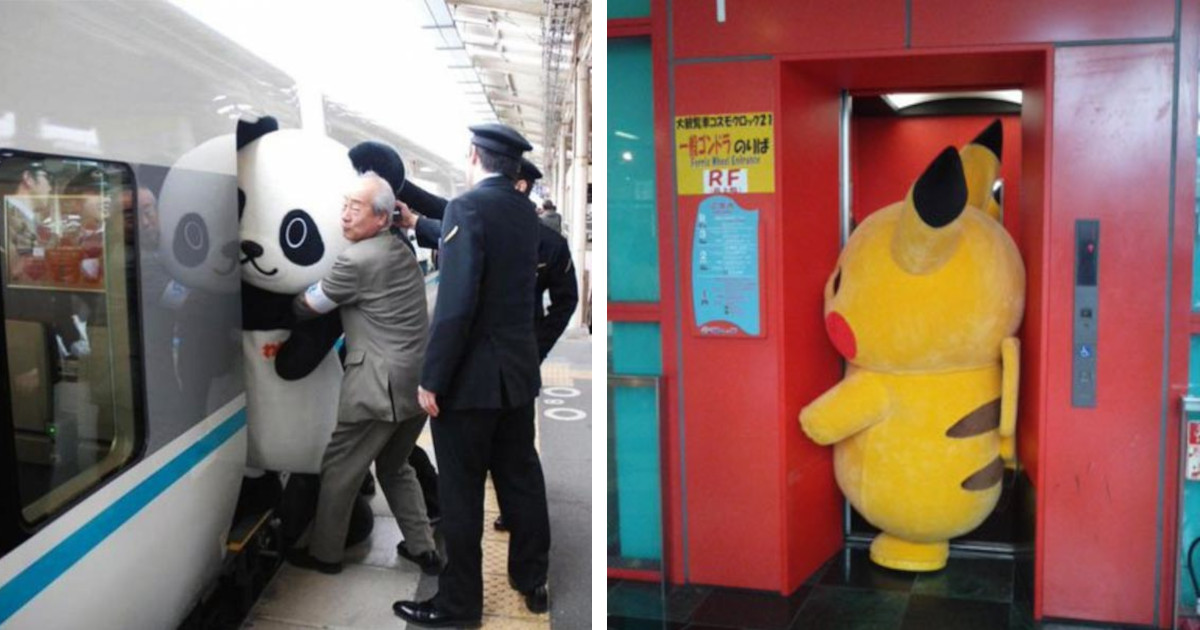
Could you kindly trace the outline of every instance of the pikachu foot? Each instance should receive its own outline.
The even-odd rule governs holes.
[[[948,557],[948,542],[920,543],[907,541],[882,532],[873,541],[870,548],[870,557],[876,564],[892,569],[916,572],[925,572],[941,570],[945,565]]]

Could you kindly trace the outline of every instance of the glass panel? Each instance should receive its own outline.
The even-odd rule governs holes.
[[[1182,440],[1180,456],[1184,459],[1184,477],[1180,482],[1179,509],[1180,513],[1178,547],[1175,628],[1200,628],[1200,589],[1198,585],[1200,562],[1200,335],[1191,335],[1190,340],[1188,391],[1184,404]],[[1200,238],[1194,234],[1192,311],[1200,311]],[[1194,209],[1200,216],[1200,185],[1197,185]]]
[[[126,165],[88,160],[40,156],[0,151],[0,185],[5,253],[0,270],[12,416],[15,435],[19,493],[25,521],[32,523],[45,519],[127,461],[134,454],[137,434],[134,415],[129,315],[129,284],[132,280],[133,208],[122,199],[133,199],[133,175]]]
[[[1185,460],[1184,479],[1181,483],[1179,538],[1177,617],[1176,628],[1191,627],[1200,627],[1200,593],[1197,589],[1200,566],[1200,473],[1200,446],[1195,445],[1200,439],[1200,404],[1185,405],[1183,456]],[[1200,335],[1192,335],[1191,340],[1191,351],[1189,373],[1189,397],[1197,397],[1200,381]],[[1183,625],[1184,618],[1193,625]]]
[[[657,569],[662,559],[660,432],[661,428],[659,378],[661,371],[660,332],[657,323],[609,323],[609,345],[611,352],[609,383],[610,411],[608,421],[608,554],[610,567],[645,569]]]
[[[608,19],[620,18],[649,17],[650,13],[650,4],[649,0],[609,0],[607,15]]]
[[[608,164],[609,208],[609,302],[656,302],[659,298],[657,220],[655,204],[655,171],[650,44],[647,38],[609,40],[608,47],[610,68],[608,81],[609,135]]]

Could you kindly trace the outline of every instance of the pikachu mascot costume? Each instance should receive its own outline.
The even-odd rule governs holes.
[[[825,323],[832,342],[849,363],[844,379],[801,411],[800,422],[805,433],[818,444],[833,445],[837,483],[854,508],[881,531],[869,549],[873,561],[885,567],[909,571],[935,571],[946,566],[949,539],[974,530],[994,508],[999,498],[1005,463],[1013,461],[1019,350],[1015,333],[1022,319],[1025,284],[1023,263],[1014,243],[999,221],[999,207],[990,195],[999,170],[1002,134],[998,120],[960,151],[944,149],[912,186],[905,199],[873,214],[854,231],[825,287]]]

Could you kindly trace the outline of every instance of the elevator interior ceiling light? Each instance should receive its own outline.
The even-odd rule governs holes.
[[[956,99],[978,99],[1002,101],[1018,105],[1022,104],[1023,95],[1021,90],[972,91],[921,93],[895,93],[882,95],[882,99],[896,112],[912,106],[936,101]]]

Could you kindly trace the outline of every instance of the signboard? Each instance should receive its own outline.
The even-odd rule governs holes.
[[[8,287],[103,291],[104,231],[104,217],[101,197],[92,195],[46,196],[25,196],[9,195],[4,198],[4,235],[7,257],[5,263]]]
[[[1187,424],[1187,457],[1185,475],[1186,479],[1192,481],[1200,481],[1200,421],[1189,421]]]
[[[704,336],[761,336],[760,257],[759,211],[743,209],[728,196],[712,196],[701,202],[694,224],[692,250],[692,297],[694,320],[700,334]]]
[[[773,113],[769,112],[680,116],[675,119],[676,158],[678,194],[683,195],[753,193],[771,193],[775,192]]]

